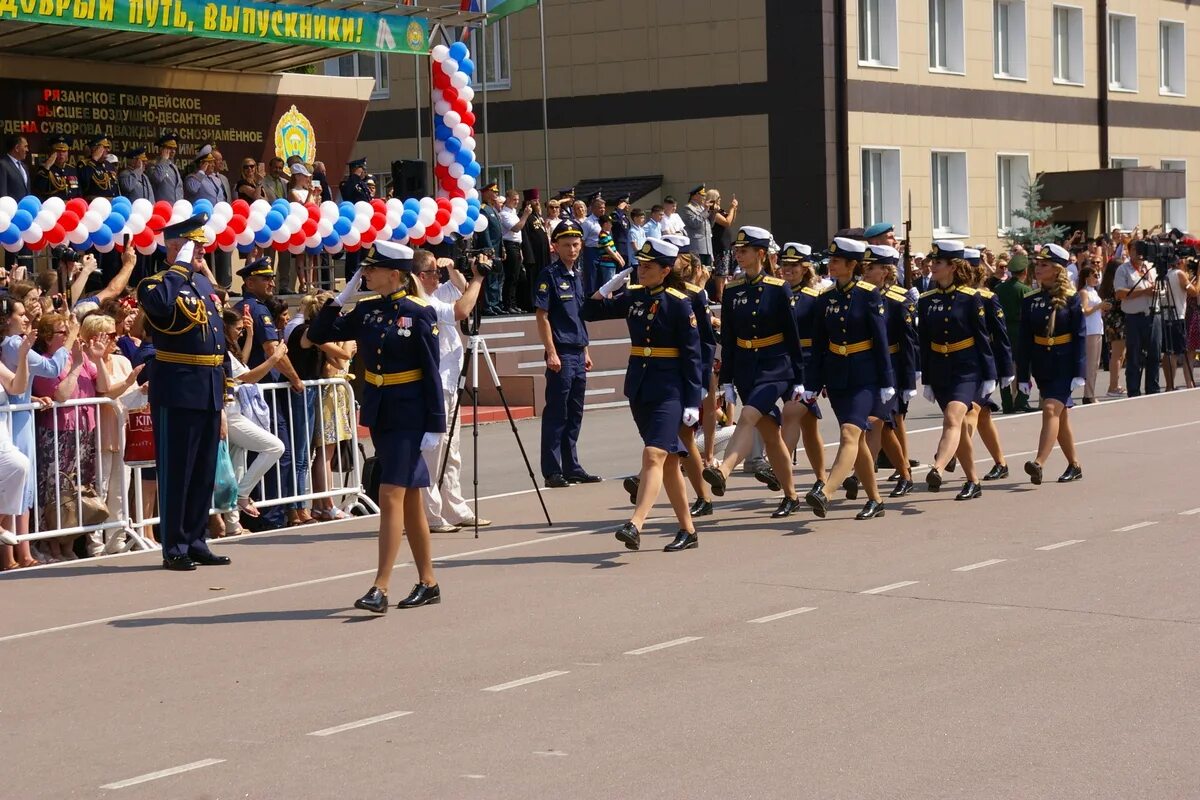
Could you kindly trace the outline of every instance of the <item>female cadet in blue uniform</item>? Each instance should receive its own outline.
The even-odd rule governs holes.
[[[825,389],[840,426],[840,445],[828,477],[833,486],[855,474],[868,494],[868,501],[856,519],[870,519],[885,514],[875,477],[875,462],[865,433],[871,429],[871,419],[887,419],[895,392],[895,379],[889,354],[884,299],[879,289],[859,276],[866,246],[863,242],[838,237],[830,247],[829,275],[836,283],[819,297],[809,375],[810,387],[804,393],[807,400],[821,388]],[[807,494],[805,500],[819,517],[825,517],[830,503],[819,480]],[[857,494],[857,484],[847,483],[848,496]]]
[[[997,377],[982,298],[973,287],[973,270],[963,258],[964,246],[959,242],[941,240],[935,242],[928,258],[936,288],[921,294],[918,305],[922,376],[925,398],[938,403],[944,413],[943,428],[932,466],[926,480],[930,491],[939,491],[943,481],[941,471],[958,452],[967,480],[955,500],[968,500],[980,496],[981,492],[971,454],[969,437],[961,437],[964,418],[972,405],[995,390]],[[960,450],[960,438],[965,438],[968,445]]]
[[[983,300],[986,320],[1000,387],[1008,387],[1015,379],[1015,368],[1006,320],[998,299],[992,291],[986,288],[987,270],[983,265],[980,251],[967,247],[964,251],[965,260],[973,267],[975,286]],[[1004,455],[998,429],[992,417],[993,412],[1000,412],[1000,406],[990,397],[981,397],[964,423],[969,430],[976,431],[994,461],[993,467],[983,477],[983,481],[992,481],[1009,477],[1009,472]]]
[[[803,362],[799,338],[791,309],[791,291],[784,280],[772,276],[768,258],[771,236],[765,229],[747,226],[740,228],[734,242],[734,253],[745,276],[726,284],[722,300],[721,350],[722,358],[719,380],[730,408],[734,406],[735,388],[744,405],[720,466],[706,466],[702,474],[717,496],[724,496],[728,477],[752,449],[755,429],[761,435],[765,451],[785,494],[773,516],[777,518],[789,516],[799,508],[789,457],[780,433],[777,402],[798,399],[803,391]]]
[[[1017,366],[1019,386],[1027,392],[1031,376],[1037,384],[1042,400],[1042,423],[1037,455],[1024,466],[1034,485],[1041,484],[1044,466],[1057,442],[1068,462],[1068,468],[1057,481],[1064,483],[1082,479],[1082,471],[1078,461],[1069,418],[1072,391],[1084,385],[1086,371],[1085,324],[1080,297],[1071,287],[1067,271],[1070,256],[1063,248],[1050,243],[1035,254],[1035,277],[1041,289],[1024,299],[1017,348]]]
[[[338,296],[322,307],[306,334],[314,344],[355,339],[366,368],[361,420],[370,430],[380,469],[380,525],[377,572],[372,588],[354,604],[358,608],[382,614],[388,610],[387,588],[403,535],[407,535],[420,581],[397,607],[404,609],[440,602],[440,590],[432,568],[430,533],[420,490],[430,485],[430,477],[421,451],[436,446],[446,425],[439,371],[439,357],[436,313],[421,296],[412,272],[412,250],[389,242],[376,242],[371,261],[358,270]],[[341,313],[342,306],[352,298],[363,278],[374,295],[357,303],[349,312]]]
[[[673,270],[678,254],[676,245],[657,239],[648,239],[638,251],[638,282],[609,298],[615,278],[601,286],[586,303],[587,319],[627,318],[631,346],[624,391],[644,446],[637,504],[630,520],[617,529],[616,536],[630,550],[640,549],[640,531],[656,499],[660,486],[664,486],[681,528],[672,542],[664,548],[668,553],[698,547],[678,458],[687,451],[679,437],[680,424],[693,425],[698,421],[701,396],[701,354],[700,339],[691,298],[679,288],[684,283]]]

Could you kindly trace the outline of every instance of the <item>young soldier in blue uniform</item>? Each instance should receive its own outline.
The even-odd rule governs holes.
[[[152,332],[156,354],[150,378],[149,401],[153,418],[163,567],[170,570],[194,570],[197,565],[229,565],[230,558],[213,554],[205,541],[215,479],[218,442],[225,437],[224,399],[232,384],[219,299],[206,277],[195,270],[203,261],[204,235],[202,229],[208,215],[200,214],[163,229],[170,268],[145,279],[138,286],[139,305]]]
[[[674,269],[678,253],[676,246],[658,239],[647,239],[638,253],[638,283],[609,296],[623,281],[623,276],[615,277],[599,288],[586,303],[588,319],[626,318],[631,340],[630,354],[624,390],[643,444],[640,490],[632,517],[616,531],[616,538],[632,550],[640,549],[640,531],[663,485],[681,527],[673,541],[664,548],[668,553],[698,547],[679,460],[687,451],[679,437],[679,425],[695,425],[699,419],[702,359],[698,324],[690,296],[679,288],[684,284]]]
[[[963,422],[972,405],[995,390],[997,377],[982,298],[973,286],[973,270],[963,258],[965,248],[960,242],[941,240],[935,242],[928,258],[936,288],[921,294],[918,303],[919,333],[921,344],[921,370],[925,397],[932,402],[936,401],[944,413],[943,428],[933,463],[925,481],[930,491],[939,491],[943,481],[941,471],[958,452],[967,480],[955,500],[967,500],[979,497],[981,493],[967,436],[967,448],[960,450]]]
[[[855,499],[859,483],[866,489],[868,501],[855,519],[864,520],[884,515],[885,511],[875,477],[875,461],[866,434],[872,428],[872,419],[888,421],[895,392],[895,378],[888,349],[886,310],[882,293],[877,287],[860,278],[866,245],[860,241],[837,237],[830,247],[829,275],[836,283],[819,297],[813,340],[813,353],[808,378],[811,382],[802,399],[811,400],[815,392],[825,389],[840,426],[840,445],[829,473],[829,481],[835,486],[842,481],[849,499]],[[804,499],[819,517],[825,517],[829,506],[823,483],[817,481]],[[857,474],[858,482],[853,482],[852,473]]]
[[[88,202],[97,197],[113,198],[117,196],[119,187],[115,168],[107,160],[107,156],[111,150],[111,143],[106,134],[99,134],[87,142],[89,157],[80,161],[78,171],[81,194]]]
[[[372,588],[354,604],[358,608],[378,613],[387,612],[390,577],[402,539],[406,534],[420,579],[408,596],[396,607],[406,609],[440,602],[441,596],[432,566],[430,533],[420,489],[430,485],[430,476],[421,451],[436,447],[446,426],[439,367],[437,316],[422,295],[412,272],[412,249],[389,242],[376,242],[369,261],[353,275],[343,290],[319,311],[307,333],[314,345],[355,339],[366,370],[361,419],[370,430],[380,468],[380,524],[377,572]],[[349,312],[342,312],[364,279],[374,295],[360,300]]]
[[[1078,461],[1068,414],[1072,404],[1071,393],[1084,385],[1086,370],[1086,328],[1080,297],[1071,286],[1067,272],[1070,256],[1062,247],[1050,243],[1035,253],[1035,277],[1041,289],[1024,299],[1017,348],[1017,372],[1020,389],[1028,395],[1031,377],[1037,383],[1042,400],[1042,424],[1036,457],[1024,466],[1034,485],[1041,484],[1044,467],[1057,441],[1068,462],[1068,468],[1057,481],[1063,483],[1082,479],[1082,471]]]
[[[341,200],[352,203],[360,202],[370,202],[371,194],[367,181],[366,164],[368,160],[364,157],[347,162],[349,173],[340,186],[340,194]],[[346,279],[350,280],[360,264],[362,256],[362,249],[353,252],[345,251],[345,271]]]
[[[547,488],[563,488],[572,483],[598,483],[602,478],[586,472],[578,460],[577,443],[582,423],[587,374],[592,365],[588,350],[588,334],[582,316],[585,299],[579,261],[582,244],[582,230],[575,221],[568,220],[560,224],[552,236],[556,259],[539,275],[535,289],[535,306],[538,333],[545,351],[546,366],[546,400],[541,422],[541,469]]]
[[[58,197],[64,200],[69,200],[81,196],[78,176],[75,166],[69,163],[69,155],[71,138],[64,135],[56,135],[50,139],[51,155],[46,162],[39,164],[33,178],[32,188],[35,194],[44,201],[50,197]]]
[[[1015,379],[1015,368],[1005,315],[999,301],[994,292],[986,288],[987,269],[983,266],[980,251],[967,247],[964,251],[965,259],[974,270],[975,287],[982,298],[1000,388],[1007,388]],[[992,481],[1009,477],[1009,472],[1004,455],[998,429],[992,417],[993,412],[1000,412],[1000,406],[990,397],[981,397],[965,422],[968,430],[977,431],[982,442],[994,461],[993,467],[983,477],[983,481]]]
[[[767,456],[785,494],[773,516],[779,518],[789,516],[801,507],[794,485],[789,455],[780,433],[778,402],[798,399],[803,391],[803,357],[791,305],[792,293],[785,280],[772,276],[768,256],[772,236],[766,229],[750,226],[740,228],[733,245],[736,258],[745,276],[726,284],[722,300],[721,330],[722,358],[719,380],[730,409],[739,395],[744,406],[720,466],[706,466],[702,475],[718,497],[724,495],[728,477],[752,449],[755,430],[761,435]]]

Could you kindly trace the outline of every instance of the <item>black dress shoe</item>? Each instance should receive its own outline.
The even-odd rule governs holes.
[[[805,495],[805,501],[819,518],[825,518],[827,513],[829,501],[822,491],[823,485],[821,487],[815,486]]]
[[[714,511],[712,502],[701,499],[696,500],[690,508],[690,513],[692,517],[708,516],[713,515]]]
[[[599,476],[590,474],[585,472],[567,474],[565,477],[568,483],[595,483],[602,482],[603,479]]]
[[[869,499],[861,511],[855,516],[856,520],[866,520],[885,515],[885,508],[882,502]]]
[[[902,477],[901,473],[897,470],[892,473],[892,474],[888,476],[887,481],[890,482],[900,480]]]
[[[913,483],[911,480],[900,478],[897,482],[895,487],[889,496],[895,498],[902,497],[911,492],[914,487]]]
[[[640,478],[636,476],[631,476],[623,479],[623,488],[628,492],[631,504],[636,506],[640,484]]]
[[[765,484],[770,491],[777,492],[781,490],[781,485],[772,468],[768,466],[759,468],[754,471],[754,478],[761,483]]]
[[[388,612],[388,600],[387,596],[381,589],[373,586],[364,596],[355,601],[354,607],[380,614]]]
[[[852,501],[857,499],[860,486],[860,482],[856,476],[849,476],[842,482],[842,487],[845,492],[846,499]]]
[[[983,476],[983,481],[990,481],[1007,478],[1009,477],[1009,470],[1006,464],[995,464],[989,472]]]
[[[710,466],[704,468],[702,472],[702,477],[712,488],[713,494],[719,497],[724,496],[726,489],[726,479],[719,469]]]
[[[801,501],[797,498],[792,498],[784,497],[775,511],[771,515],[772,518],[783,518],[789,516],[801,508]]]
[[[1035,485],[1041,485],[1043,478],[1043,467],[1035,461],[1028,461],[1025,465],[1025,471],[1031,477],[1031,482]]]
[[[546,488],[565,488],[570,485],[566,478],[560,474],[555,474],[545,478],[545,484]]]
[[[627,549],[635,551],[640,550],[640,534],[638,528],[630,522],[626,522],[617,530],[615,535],[617,539],[623,543]]]
[[[1082,471],[1080,465],[1068,465],[1067,469],[1058,479],[1058,483],[1066,483],[1082,479]]]
[[[957,465],[957,457],[952,457],[945,467],[946,471],[951,473],[955,472]]]
[[[189,553],[189,557],[196,565],[211,566],[227,565],[231,564],[231,558],[227,556],[216,555],[210,551],[196,552]]]
[[[956,501],[962,501],[975,499],[981,496],[982,492],[981,486],[977,483],[971,481],[967,481],[955,498]]]
[[[679,530],[673,541],[664,547],[664,552],[677,552],[690,549],[694,549],[698,547],[698,537],[696,533]]]
[[[943,479],[940,473],[936,467],[932,467],[929,471],[926,477],[926,481],[927,489],[932,492],[939,492],[942,485]]]
[[[413,588],[409,596],[398,602],[397,609],[408,609],[428,605],[440,603],[441,598],[440,591],[440,585],[436,584],[431,586],[418,582]]]
[[[197,569],[197,563],[188,556],[178,556],[178,557],[163,558],[163,568],[172,571],[191,571]]]

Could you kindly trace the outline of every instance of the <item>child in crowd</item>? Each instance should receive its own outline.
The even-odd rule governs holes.
[[[614,217],[610,214],[600,218],[601,230],[599,238],[599,246],[601,253],[596,264],[597,278],[597,286],[614,277],[619,270],[624,268],[624,259],[617,251],[614,240],[611,234],[614,221]]]

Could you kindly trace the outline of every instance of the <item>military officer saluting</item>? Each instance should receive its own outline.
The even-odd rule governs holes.
[[[69,153],[72,140],[70,136],[56,135],[49,140],[51,153],[47,160],[38,166],[33,179],[33,191],[42,200],[54,197],[69,200],[81,196],[77,170],[69,161]]]
[[[126,162],[126,167],[118,173],[118,178],[120,193],[131,200],[144,199],[153,203],[155,199],[151,182],[145,171],[147,163],[146,148],[140,147],[127,151],[124,155]]]
[[[348,174],[340,185],[340,192],[341,200],[352,203],[363,202],[370,202],[372,196],[367,180],[366,164],[368,160],[364,157],[347,162]],[[345,251],[345,274],[348,281],[357,269],[362,257],[362,250],[351,252]]]
[[[83,197],[89,201],[97,197],[113,198],[117,196],[119,189],[116,171],[107,158],[111,150],[111,143],[106,134],[100,134],[87,141],[89,157],[81,160],[78,170],[80,187]]]
[[[175,161],[178,148],[178,135],[174,133],[165,133],[154,144],[159,150],[159,155],[150,176],[154,199],[173,204],[184,197],[183,178]]]
[[[224,397],[231,388],[230,368],[218,295],[197,267],[203,264],[207,215],[203,213],[162,229],[170,267],[143,280],[138,286],[138,301],[153,332],[156,355],[151,367],[149,396],[155,441],[163,567],[170,570],[193,570],[199,565],[221,565],[230,563],[230,558],[213,554],[205,541],[215,478],[218,441],[225,437]]]

